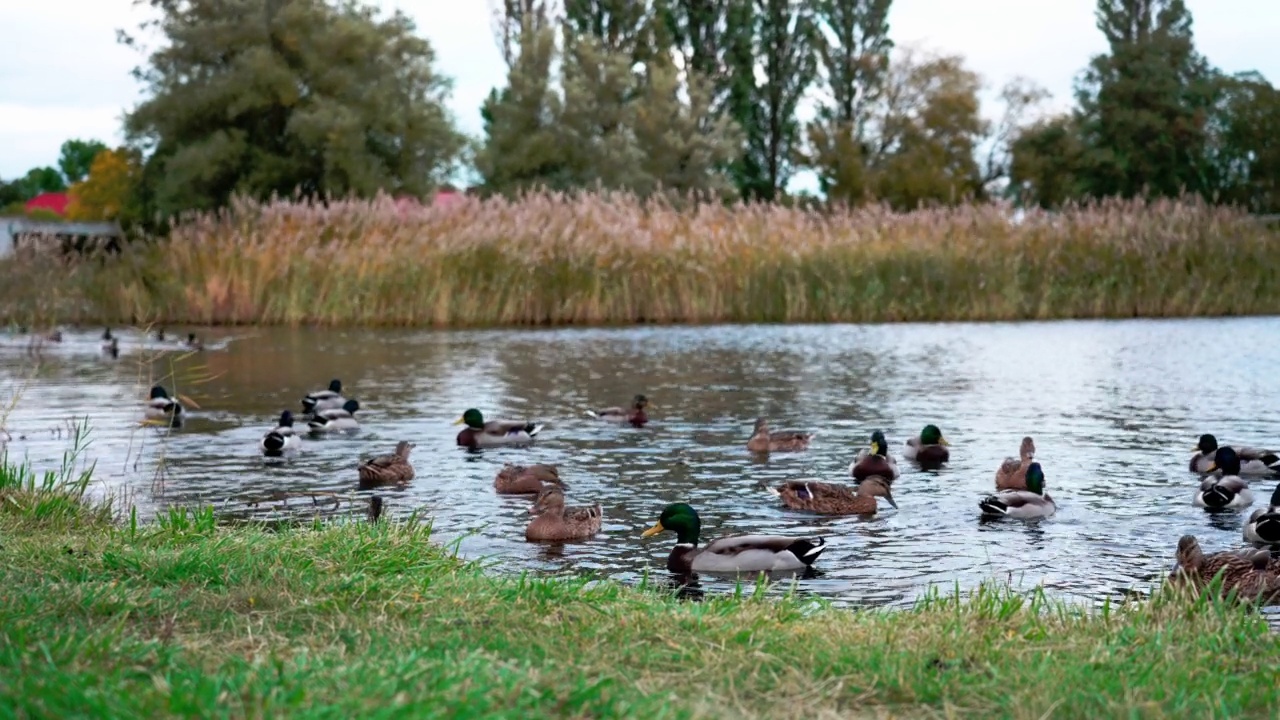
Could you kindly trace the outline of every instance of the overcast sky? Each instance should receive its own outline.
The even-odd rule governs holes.
[[[135,26],[145,15],[128,0],[41,0],[37,2],[4,1],[4,60],[0,64],[0,178],[10,179],[37,165],[54,165],[60,144],[67,138],[100,139],[112,145],[121,143],[121,112],[139,100],[139,87],[128,72],[141,60],[135,52],[115,43],[116,29]],[[969,0],[896,0],[890,15],[891,37],[899,43],[920,43],[939,50],[963,54],[990,86],[989,96],[1012,75],[1027,75],[1051,91],[1058,103],[1069,103],[1074,75],[1106,45],[1094,25],[1093,0]],[[491,88],[504,82],[504,69],[490,30],[490,0],[385,0],[377,5],[405,10],[435,47],[442,72],[455,80],[451,107],[463,131],[479,136],[481,128],[478,107]],[[1198,47],[1214,64],[1230,72],[1257,69],[1274,83],[1280,81],[1280,52],[1275,48],[1280,27],[1280,3],[1275,0],[1186,0],[1193,13]]]

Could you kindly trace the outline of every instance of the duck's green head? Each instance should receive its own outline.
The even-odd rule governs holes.
[[[465,411],[460,419],[454,422],[453,425],[464,424],[470,428],[479,430],[484,428],[484,419],[482,413],[477,409],[473,408]]]
[[[357,400],[353,399],[349,399],[343,404],[343,408],[348,414],[353,414],[359,410],[359,404]]]
[[[1211,434],[1204,434],[1200,436],[1197,446],[1198,451],[1208,456],[1218,449],[1218,444],[1215,436]]]
[[[871,434],[870,450],[873,455],[885,456],[888,450],[888,444],[884,434],[881,430],[876,430]]]
[[[336,393],[341,394],[342,390],[342,384],[340,379],[332,379],[328,386],[329,391]]]
[[[700,519],[696,512],[690,505],[683,503],[674,503],[666,506],[661,514],[657,523],[642,533],[642,537],[650,537],[666,530],[676,532],[679,543],[696,545],[700,534]]]
[[[156,385],[151,388],[150,393],[150,399],[168,399],[169,395],[162,386]]]
[[[1209,471],[1221,470],[1224,476],[1238,476],[1241,470],[1241,462],[1236,452],[1231,447],[1219,447],[1215,452],[1209,466]]]
[[[1033,462],[1028,467],[1025,478],[1026,485],[1028,490],[1037,494],[1043,494],[1045,478],[1041,465],[1037,462]]]
[[[920,435],[920,442],[924,445],[950,445],[943,436],[941,431],[936,425],[930,424],[924,427]]]

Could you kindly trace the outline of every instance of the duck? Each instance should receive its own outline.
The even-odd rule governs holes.
[[[547,485],[554,485],[566,490],[568,486],[560,480],[557,467],[549,464],[537,464],[525,466],[506,463],[497,473],[494,480],[495,491],[499,494],[537,494]]]
[[[823,536],[804,537],[746,534],[718,538],[701,548],[697,547],[700,536],[700,519],[696,511],[687,503],[674,503],[666,506],[655,524],[641,533],[645,539],[666,531],[676,532],[677,542],[667,559],[667,570],[681,576],[687,576],[697,572],[729,573],[783,571],[802,571],[810,568],[826,549],[827,543]]]
[[[849,465],[849,474],[856,481],[860,482],[871,477],[879,477],[890,483],[899,477],[900,472],[896,462],[888,452],[888,444],[882,431],[877,430],[872,433],[869,447],[861,449],[853,462]]]
[[[63,342],[63,332],[59,329],[55,329],[42,336],[43,340],[48,342],[57,343]]]
[[[770,432],[766,418],[760,416],[755,422],[753,433],[747,443],[747,448],[750,452],[758,453],[798,451],[807,449],[814,434],[790,430]]]
[[[342,382],[337,378],[331,380],[327,389],[310,393],[302,399],[303,413],[314,414],[319,411],[342,408],[347,401],[342,395]]]
[[[1193,498],[1193,506],[1214,510],[1246,508],[1252,504],[1254,499],[1248,481],[1239,476],[1241,466],[1240,459],[1231,447],[1219,447],[1210,463],[1210,472],[1217,470],[1223,472],[1221,476],[1210,475],[1205,477]]]
[[[414,479],[415,471],[409,460],[409,455],[415,444],[405,440],[400,440],[393,453],[377,456],[361,462],[358,467],[359,485],[363,489],[391,484],[403,485]]]
[[[1211,434],[1202,434],[1190,462],[1190,471],[1205,474],[1213,472],[1215,456],[1218,450],[1229,447],[1241,461],[1240,475],[1280,475],[1280,456],[1273,451],[1248,447],[1219,446],[1216,437]]]
[[[928,424],[922,430],[919,436],[908,439],[903,454],[904,459],[918,463],[922,468],[935,469],[949,461],[949,443],[943,436],[940,430],[936,425]]]
[[[783,504],[789,508],[827,515],[874,515],[878,509],[877,497],[883,497],[894,509],[898,507],[891,494],[889,482],[880,476],[870,476],[853,488],[830,483],[814,481],[788,481],[769,491],[780,498]]]
[[[277,427],[266,433],[260,442],[260,446],[265,456],[270,457],[279,457],[289,452],[299,450],[301,446],[301,437],[294,428],[294,417],[290,410],[284,410],[279,419]]]
[[[112,346],[116,339],[113,335],[109,327],[104,329],[101,339],[100,350],[105,354],[109,354]]]
[[[1033,462],[1028,466],[1025,476],[1026,489],[1000,491],[981,500],[979,506],[983,515],[1001,517],[1011,517],[1021,519],[1028,519],[1049,517],[1056,512],[1056,503],[1044,489],[1045,477],[1041,465],[1037,462]]]
[[[203,341],[199,340],[194,333],[189,333],[186,339],[182,344],[182,347],[187,350],[196,351],[203,351],[205,348]]]
[[[1026,473],[1035,456],[1036,450],[1033,439],[1029,436],[1025,436],[1021,442],[1019,450],[1019,458],[1007,457],[996,471],[995,478],[995,486],[997,491],[1010,490],[1026,490]]]
[[[611,422],[628,423],[639,428],[648,422],[648,418],[646,412],[649,402],[644,394],[635,395],[629,408],[625,408],[618,406],[594,410],[585,410],[586,414],[591,417]]]
[[[486,421],[478,409],[470,408],[453,425],[466,424],[456,437],[456,445],[472,448],[531,443],[542,429],[543,425],[527,421],[494,420]]]
[[[103,347],[103,354],[113,359],[118,359],[119,353],[118,338],[113,337],[109,343]]]
[[[1274,601],[1280,594],[1280,579],[1267,550],[1252,550],[1222,551],[1205,555],[1194,535],[1183,535],[1179,541],[1176,554],[1177,564],[1169,579],[1171,585],[1189,587],[1198,591],[1205,589],[1216,579],[1220,577],[1220,592],[1224,595],[1234,592],[1238,600],[1253,601],[1261,598],[1268,602]]]
[[[310,433],[341,432],[358,429],[359,424],[354,415],[359,409],[359,402],[354,399],[348,399],[340,408],[332,408],[315,412],[308,424]]]
[[[144,406],[144,414],[148,420],[158,420],[167,419],[170,425],[174,427],[180,426],[182,422],[183,407],[181,403],[170,397],[165,388],[160,385],[156,385],[151,388],[149,399]]]
[[[535,516],[526,527],[525,534],[527,541],[536,542],[585,539],[600,531],[602,523],[602,507],[598,502],[591,506],[566,507],[564,493],[561,488],[553,485],[540,491],[534,503],[528,510],[529,514]]]
[[[1245,542],[1257,547],[1280,548],[1280,484],[1278,484],[1271,497],[1268,507],[1255,510],[1248,519],[1243,530],[1243,538]]]
[[[157,330],[154,337],[156,341],[161,343],[166,342],[166,335],[163,326]]]

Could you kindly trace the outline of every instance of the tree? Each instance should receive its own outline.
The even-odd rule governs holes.
[[[66,184],[62,173],[52,167],[45,166],[31,169],[22,177],[10,183],[14,188],[13,192],[21,202],[25,202],[40,194],[48,192],[61,192],[66,190]]]
[[[999,120],[994,124],[991,135],[985,139],[989,147],[982,171],[982,181],[984,192],[991,194],[999,194],[997,184],[1006,183],[1004,191],[1016,200],[1021,193],[1010,181],[1013,146],[1022,131],[1036,123],[1038,110],[1051,96],[1047,90],[1028,78],[1016,75],[1002,87],[1000,94],[1003,110]]]
[[[104,143],[96,140],[87,141],[76,139],[72,139],[64,142],[61,147],[58,165],[67,184],[72,184],[82,181],[89,173],[90,167],[98,154],[108,149]]]
[[[1146,193],[1163,196],[1204,190],[1211,184],[1205,160],[1207,137],[1205,121],[1212,98],[1212,75],[1206,62],[1194,49],[1191,15],[1182,0],[1097,0],[1097,25],[1109,43],[1110,53],[1093,58],[1077,88],[1078,118],[1086,149],[1083,180],[1086,193],[1095,196],[1119,195],[1129,197]]]
[[[1084,161],[1085,149],[1076,120],[1070,113],[1042,120],[1014,132],[1009,147],[1009,172],[1010,190],[1019,205],[1036,205],[1046,209],[1058,207],[1084,194]]]
[[[413,21],[398,11],[386,17],[354,0],[182,0],[145,0],[162,14],[156,25],[167,41],[135,73],[147,86],[150,96],[125,117],[128,136],[137,146],[153,150],[143,179],[148,200],[164,216],[189,208],[211,208],[224,204],[233,192],[262,197],[274,194],[372,195],[380,190],[422,197],[449,174],[464,145],[444,105],[450,83],[433,70],[434,55],[427,41],[415,35]]]
[[[814,7],[820,30],[815,39],[821,79],[826,96],[818,105],[815,120],[807,125],[809,145],[808,164],[816,170],[821,188],[829,199],[855,203],[865,195],[865,154],[864,147],[868,109],[878,96],[893,45],[888,36],[888,14],[892,0],[815,0]]]
[[[652,3],[633,0],[563,0],[566,27],[572,36],[590,36],[594,38],[600,50],[610,55],[624,55],[633,61],[646,61],[654,51],[647,42],[652,11]]]
[[[1254,212],[1265,213],[1280,213],[1280,92],[1258,73],[1250,72],[1216,78],[1216,100],[1208,122],[1209,138],[1208,160],[1214,181],[1214,192],[1219,200],[1239,204]]]
[[[989,130],[989,124],[981,116],[978,95],[982,79],[966,68],[960,56],[923,53],[913,49],[903,49],[891,63],[880,97],[872,113],[868,127],[871,132],[867,160],[869,183],[875,197],[901,209],[912,209],[923,203],[955,203],[982,198],[983,179],[975,157],[976,146]]]
[[[520,55],[527,32],[536,32],[550,27],[551,7],[551,0],[489,0],[492,16],[492,28],[496,42],[509,70],[513,68]]]
[[[142,176],[142,163],[140,155],[136,150],[122,147],[116,150],[104,150],[95,157],[85,179],[71,186],[69,191],[70,201],[67,214],[71,219],[95,221],[105,220],[134,221],[139,219],[137,203],[137,188]]]
[[[735,169],[736,182],[745,198],[775,200],[792,176],[799,155],[800,125],[796,112],[799,103],[815,78],[817,65],[813,48],[818,34],[809,0],[753,0],[754,16],[738,17],[730,10],[731,26],[753,29],[754,43],[749,53],[740,45],[732,49],[729,63],[740,83],[730,89],[731,114],[744,128],[746,140],[745,153]],[[757,65],[763,74],[762,82],[753,81]]]
[[[640,148],[635,139],[633,116],[640,78],[632,72],[632,61],[625,52],[609,53],[593,35],[574,36],[572,28],[566,24],[564,41],[565,51],[562,67],[563,113],[560,124],[562,151],[576,171],[574,185],[586,188],[597,183],[606,188],[634,188],[643,181],[637,174],[642,160]]]

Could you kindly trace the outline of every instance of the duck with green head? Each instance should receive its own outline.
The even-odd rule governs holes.
[[[1241,509],[1251,506],[1254,499],[1248,481],[1240,476],[1241,462],[1234,450],[1229,447],[1222,447],[1217,449],[1214,460],[1210,462],[1210,472],[1221,471],[1221,476],[1215,474],[1204,477],[1193,499],[1193,506],[1214,510],[1224,510]]]
[[[544,425],[526,421],[494,420],[487,421],[478,409],[472,408],[465,411],[461,418],[453,423],[467,425],[457,434],[456,445],[471,448],[527,444],[532,442]]]
[[[681,576],[696,572],[730,573],[804,570],[812,565],[826,549],[826,538],[819,536],[803,538],[797,537],[747,534],[719,538],[701,548],[697,547],[700,536],[700,519],[696,511],[687,503],[675,503],[665,506],[656,524],[643,532],[641,536],[647,538],[668,530],[677,534],[677,542],[667,559],[667,570]]]
[[[898,478],[900,474],[898,466],[888,451],[888,443],[882,430],[876,430],[871,435],[869,446],[861,449],[853,462],[849,465],[849,473],[854,480],[860,482],[870,477],[879,477],[890,483]]]
[[[936,468],[949,461],[949,443],[943,436],[937,425],[929,424],[924,427],[918,437],[908,438],[903,455],[905,459],[918,463],[922,468],[930,469]]]
[[[989,496],[980,501],[979,506],[983,515],[1001,517],[1011,517],[1021,519],[1043,518],[1053,515],[1056,511],[1056,503],[1044,490],[1045,478],[1041,465],[1034,462],[1029,465],[1025,476],[1026,490],[1004,490]]]
[[[144,407],[144,413],[148,421],[166,421],[171,427],[178,427],[182,425],[183,419],[183,407],[181,403],[170,397],[166,390],[160,384],[151,388],[149,398]]]
[[[341,407],[316,411],[308,422],[309,432],[316,434],[336,432],[351,432],[359,429],[359,423],[354,414],[360,409],[359,401],[352,399],[347,399]]]
[[[1280,550],[1280,484],[1276,485],[1267,508],[1256,509],[1250,516],[1243,529],[1243,540],[1257,548],[1268,548]]]
[[[1280,475],[1280,455],[1272,451],[1260,448],[1240,446],[1220,446],[1213,434],[1202,434],[1199,439],[1190,463],[1190,471],[1205,474],[1214,472],[1217,452],[1221,449],[1231,449],[1239,459],[1241,466],[1239,475]]]
[[[342,394],[343,388],[341,380],[336,378],[331,380],[327,389],[309,393],[301,400],[304,413],[311,414],[324,410],[342,408],[346,401]]]

